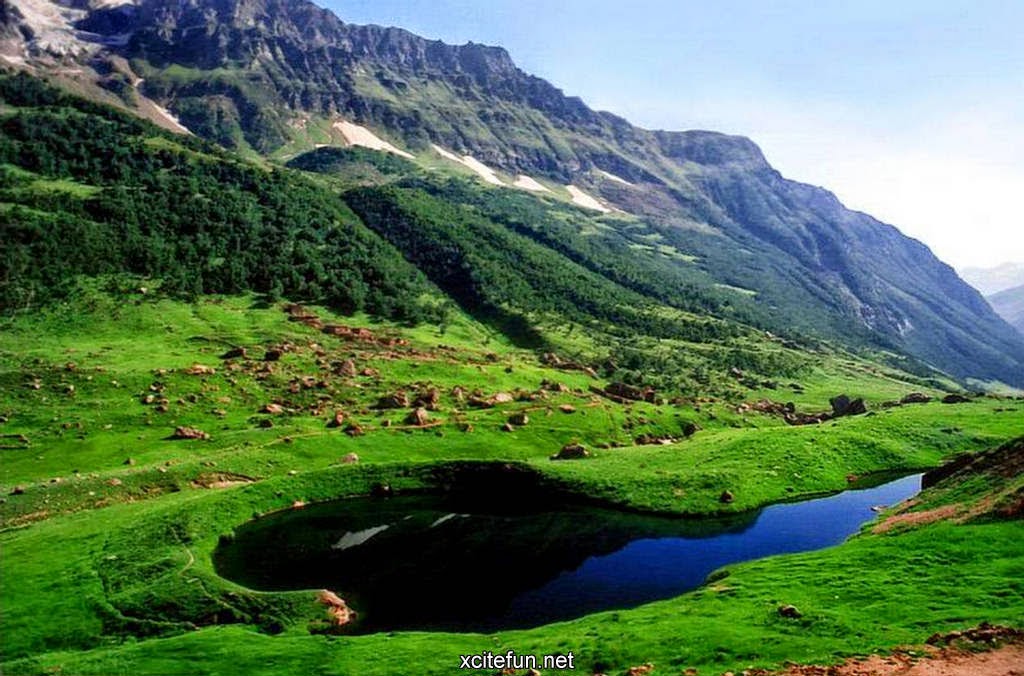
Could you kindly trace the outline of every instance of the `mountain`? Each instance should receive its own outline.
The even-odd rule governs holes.
[[[580,100],[517,68],[504,49],[474,44],[452,46],[395,28],[350,25],[305,0],[137,0],[133,2],[16,0],[3,12],[0,51],[8,63],[52,79],[79,92],[136,112],[169,129],[190,132],[247,156],[292,161],[320,146],[365,145],[413,160],[421,165],[478,177],[506,189],[466,193],[435,181],[361,198],[362,217],[410,261],[424,253],[409,246],[468,246],[457,232],[427,243],[382,226],[373,216],[384,205],[433,209],[437,204],[404,191],[422,191],[444,200],[484,194],[477,207],[496,228],[511,229],[603,278],[648,296],[670,287],[679,291],[661,302],[721,319],[736,319],[780,334],[816,336],[852,347],[896,351],[954,375],[1024,385],[1024,340],[924,245],[865,214],[849,211],[827,190],[790,181],[773,169],[752,140],[706,131],[670,132],[639,129],[616,115],[592,110]],[[521,239],[502,237],[503,245],[518,246]],[[443,270],[435,269],[430,280],[440,285]],[[525,212],[542,219],[541,223],[516,216]]]
[[[1024,336],[1024,285],[1003,290],[988,297],[989,302],[995,311]]]
[[[1008,262],[992,268],[966,268],[961,271],[961,275],[964,280],[987,297],[991,296],[1005,290],[1024,285],[1024,263],[1018,263]]]

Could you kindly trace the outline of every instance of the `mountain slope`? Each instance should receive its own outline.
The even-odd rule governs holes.
[[[193,133],[245,152],[285,158],[319,144],[345,145],[351,140],[342,121],[366,126],[366,132],[430,165],[444,165],[440,150],[458,157],[467,155],[497,172],[493,181],[507,185],[524,175],[564,195],[567,183],[634,217],[664,250],[714,284],[753,296],[755,323],[777,332],[800,330],[857,347],[879,347],[901,351],[956,375],[1024,384],[1024,340],[925,247],[865,215],[847,210],[829,192],[783,179],[750,140],[709,132],[657,132],[640,129],[613,115],[595,111],[546,82],[519,70],[503,49],[472,44],[453,47],[394,28],[349,25],[309,2],[277,0],[139,0],[125,5],[80,2],[73,29],[89,58],[66,48],[59,57],[85,68],[75,85],[97,83],[129,107],[148,101],[167,108]],[[43,72],[69,79],[53,65],[53,46],[23,33],[7,39],[4,50]],[[633,227],[620,220],[609,227]]]

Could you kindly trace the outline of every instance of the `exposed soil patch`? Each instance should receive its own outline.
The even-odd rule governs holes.
[[[873,655],[866,658],[851,659],[839,665],[829,666],[807,665],[793,665],[782,671],[749,670],[742,672],[745,676],[1024,676],[1024,632],[1009,628],[983,624],[976,629],[931,637],[924,656],[918,651],[897,650],[888,656]]]
[[[204,473],[197,476],[190,484],[195,488],[222,489],[245,484],[254,483],[257,479],[243,475],[226,472],[218,472],[216,473]]]
[[[923,511],[902,513],[891,516],[874,526],[872,533],[878,534],[887,532],[898,526],[906,526],[910,527],[923,525],[943,520],[952,519],[962,510],[960,505],[954,504]]]

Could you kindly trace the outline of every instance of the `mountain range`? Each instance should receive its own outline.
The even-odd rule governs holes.
[[[522,321],[530,314],[511,297],[457,293],[466,288],[432,252],[521,246],[557,267],[580,266],[580,279],[627,304],[650,299],[718,321],[734,321],[785,336],[904,355],[904,368],[1024,386],[1024,338],[993,311],[984,298],[922,244],[866,214],[847,209],[826,189],[791,181],[775,171],[752,140],[708,131],[643,130],[615,115],[590,109],[584,102],[517,68],[504,49],[476,44],[452,46],[395,28],[351,25],[306,0],[13,0],[0,7],[0,54],[9,69],[29,72],[92,100],[128,110],[178,134],[198,136],[256,164],[338,172],[329,161],[331,149],[363,146],[377,151],[361,161],[376,178],[342,198],[371,230],[465,308],[484,303]],[[449,202],[474,211],[450,218],[465,225],[452,231],[435,218]],[[469,177],[474,187],[437,183],[437,173]],[[427,180],[400,166],[389,179],[387,167],[402,161],[427,172]],[[578,303],[551,301],[556,313]],[[556,294],[534,284],[534,297]],[[593,310],[600,319],[614,322],[611,312]],[[473,278],[474,258],[461,258]],[[426,222],[435,229],[395,225]],[[480,236],[470,247],[467,232]]]

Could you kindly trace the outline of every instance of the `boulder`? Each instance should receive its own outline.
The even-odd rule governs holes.
[[[802,612],[792,605],[787,604],[779,607],[777,612],[781,616],[787,618],[796,619],[803,616]]]
[[[529,422],[529,418],[526,412],[518,412],[509,417],[508,423],[512,425],[521,426],[527,425]]]
[[[830,399],[830,404],[832,408],[833,417],[840,417],[847,414],[846,412],[851,404],[851,400],[847,395],[843,394],[844,395],[839,395]]]
[[[577,410],[573,405],[569,404],[563,404],[559,406],[559,410],[564,413],[569,414],[573,413]]]
[[[243,358],[243,359],[248,357],[246,348],[242,347],[236,347],[238,348],[233,348],[227,351],[220,356],[220,358],[225,360],[230,359]]]
[[[440,397],[440,391],[435,387],[431,387],[418,393],[413,403],[413,406],[425,408],[432,411],[437,411]]]
[[[645,664],[628,668],[626,672],[626,676],[646,676],[654,671],[654,665],[651,663],[645,663]]]
[[[411,404],[408,395],[403,391],[397,391],[397,392],[381,397],[376,404],[376,408],[381,409],[387,409],[406,408]]]
[[[429,418],[426,408],[419,407],[409,413],[405,419],[405,424],[418,426],[422,427],[429,423]]]
[[[210,439],[210,435],[204,431],[192,427],[182,426],[178,426],[175,430],[172,436],[173,439],[206,440]]]
[[[283,354],[282,350],[278,349],[267,349],[264,355],[264,361],[270,362],[274,362],[279,361]]]
[[[361,436],[365,434],[363,428],[355,422],[350,422],[344,431],[347,435],[352,437]]]
[[[867,408],[863,398],[858,398],[851,401],[844,415],[849,416],[863,415],[867,413]]]
[[[970,398],[960,394],[949,394],[942,398],[941,402],[945,404],[953,404],[966,403],[971,401]]]
[[[719,500],[721,503],[726,504],[732,503],[734,500],[734,494],[728,490],[724,490],[720,495]]]
[[[336,411],[328,423],[328,427],[335,428],[340,427],[344,424],[346,417],[343,411]]]
[[[355,452],[351,452],[343,456],[340,460],[341,464],[355,464],[359,462],[359,457]]]
[[[683,425],[682,430],[685,437],[690,437],[694,434],[702,429],[699,425],[693,422],[688,422]]]
[[[216,373],[215,368],[200,364],[194,364],[183,371],[188,375],[212,375]]]
[[[355,377],[358,371],[354,360],[350,359],[346,359],[337,367],[336,372],[339,375],[347,377]]]
[[[559,452],[551,457],[552,460],[561,460],[580,459],[589,457],[590,454],[582,444],[576,443],[571,443],[562,447]]]
[[[284,407],[279,404],[275,403],[269,403],[263,407],[259,412],[272,415],[278,415],[284,413]]]
[[[900,399],[901,404],[929,403],[933,398],[921,392],[912,392]]]
[[[606,394],[628,400],[639,401],[655,402],[657,397],[654,389],[650,387],[642,388],[619,382],[613,382],[603,389]]]

